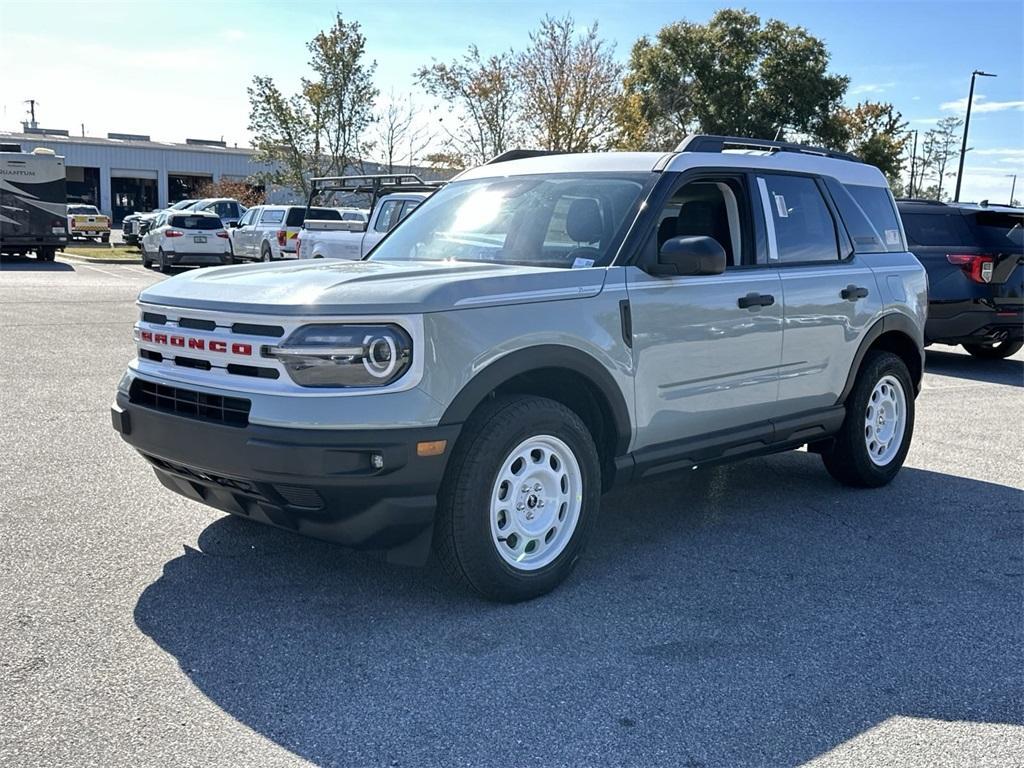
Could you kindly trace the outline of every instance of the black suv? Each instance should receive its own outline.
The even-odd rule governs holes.
[[[926,342],[963,346],[970,354],[980,358],[997,359],[1012,355],[1024,346],[1024,265],[1024,208],[981,204],[950,204],[933,201],[903,199],[898,205],[910,249],[926,268],[929,280],[929,311],[926,329]]]

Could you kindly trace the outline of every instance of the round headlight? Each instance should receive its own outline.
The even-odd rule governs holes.
[[[396,325],[313,325],[300,327],[282,345],[264,348],[264,355],[280,360],[291,378],[299,385],[310,387],[381,387],[392,383],[406,373],[412,363],[412,342],[408,332]]]

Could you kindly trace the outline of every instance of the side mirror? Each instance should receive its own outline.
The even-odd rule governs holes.
[[[227,225],[230,228],[239,228],[241,225],[240,221],[229,221]]]
[[[690,276],[723,274],[726,267],[726,254],[724,248],[713,238],[706,236],[681,236],[668,239],[661,247],[658,256],[658,262],[648,270],[651,274],[670,276]]]

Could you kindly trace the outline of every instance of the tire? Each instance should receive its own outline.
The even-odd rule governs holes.
[[[54,248],[42,248],[36,252],[36,256],[37,260],[47,262],[54,262],[56,252]]]
[[[490,600],[511,603],[531,599],[551,591],[570,575],[594,526],[600,502],[601,484],[599,457],[592,436],[580,418],[566,406],[549,399],[530,396],[510,396],[490,400],[478,409],[466,424],[451,457],[441,490],[433,545],[444,568],[454,580]],[[518,456],[529,462],[515,470]],[[509,509],[501,509],[503,497]]]
[[[106,234],[101,235],[101,242],[107,245],[110,241],[110,234],[108,233],[104,233]]]
[[[1024,346],[1024,342],[1018,341],[1004,341],[992,344],[963,344],[964,349],[971,355],[980,359],[986,359],[993,360],[1004,359],[1014,354]]]
[[[890,483],[902,466],[910,447],[913,432],[915,413],[914,389],[907,366],[899,357],[889,352],[873,351],[866,356],[846,404],[846,416],[832,447],[821,454],[826,468],[833,478],[846,485],[857,487],[880,487]]]
[[[142,245],[140,243],[139,248],[141,255],[142,264],[145,269],[149,269],[152,267],[152,263]]]
[[[170,265],[167,263],[165,255],[161,247],[158,251],[158,267],[160,272],[164,274],[170,274],[171,270]]]
[[[269,245],[264,242],[261,248],[261,261],[266,262],[271,262],[273,257],[272,256],[272,252]]]

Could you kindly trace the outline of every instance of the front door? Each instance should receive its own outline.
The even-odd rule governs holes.
[[[633,449],[638,450],[715,433],[726,439],[730,430],[764,427],[768,432],[776,411],[782,343],[782,288],[780,276],[756,246],[751,193],[746,175],[705,176],[680,184],[664,206],[641,260],[655,262],[660,244],[670,237],[702,235],[713,237],[726,249],[728,267],[722,275],[674,277],[654,276],[645,272],[642,265],[626,267],[626,279],[633,327],[637,428]]]

